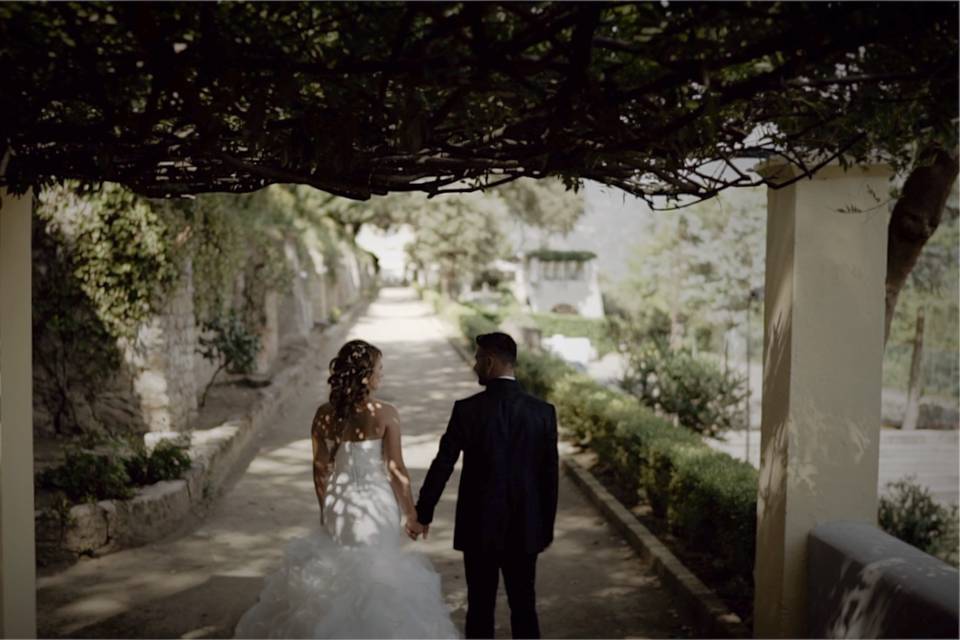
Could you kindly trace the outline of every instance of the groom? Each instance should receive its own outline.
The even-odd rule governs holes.
[[[463,552],[468,594],[466,638],[493,638],[494,612],[499,576],[502,572],[511,613],[511,626],[513,638],[540,638],[535,598],[536,557],[552,542],[558,492],[557,420],[554,407],[524,392],[513,375],[518,351],[514,340],[503,332],[478,335],[474,369],[485,391],[455,403],[449,424],[422,486],[416,508],[419,522],[410,533],[427,535],[437,502],[462,450],[464,459],[456,509],[454,548]]]

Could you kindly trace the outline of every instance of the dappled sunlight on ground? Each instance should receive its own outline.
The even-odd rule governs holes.
[[[317,406],[326,399],[326,364],[341,344],[327,345],[316,366],[316,376],[274,417],[275,424],[261,435],[258,454],[203,518],[196,518],[177,534],[155,544],[81,562],[65,571],[38,579],[38,633],[44,637],[230,637],[238,617],[255,602],[266,576],[280,565],[286,543],[321,526],[311,473],[310,425]],[[674,637],[688,635],[672,600],[654,575],[563,476],[555,542],[540,559],[537,582],[544,637]],[[446,330],[411,290],[385,289],[345,339],[362,338],[384,349],[384,380],[377,396],[396,405],[401,416],[404,458],[417,491],[435,454],[454,401],[481,391],[474,375],[446,341]],[[405,549],[425,554],[441,574],[445,601],[462,631],[467,606],[461,554],[451,549],[459,466],[440,500],[428,539],[403,544]],[[497,608],[497,634],[509,636],[509,612],[502,587]]]

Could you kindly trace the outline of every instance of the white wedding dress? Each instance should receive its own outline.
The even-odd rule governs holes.
[[[288,543],[282,567],[267,578],[258,602],[242,616],[235,630],[236,638],[459,638],[442,598],[439,576],[423,555],[400,548],[405,535],[401,530],[399,510],[382,457],[382,440],[343,442],[337,455],[324,502],[325,524],[312,533]]]

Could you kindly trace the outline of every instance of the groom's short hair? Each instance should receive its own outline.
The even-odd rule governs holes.
[[[516,364],[517,356],[517,346],[512,337],[505,333],[499,332],[477,335],[476,340],[477,346],[484,351],[496,356],[506,363],[512,365]]]

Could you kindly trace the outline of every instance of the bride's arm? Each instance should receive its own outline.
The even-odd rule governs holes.
[[[311,426],[311,437],[313,453],[313,477],[315,489],[320,508],[321,522],[324,520],[323,503],[326,490],[326,485],[329,462],[329,452],[324,435],[323,422],[320,409],[318,411]]]
[[[401,511],[408,520],[416,522],[416,512],[413,500],[409,473],[404,463],[402,453],[399,416],[395,408],[388,405],[384,405],[385,430],[384,435],[384,455],[388,470],[391,484]]]

